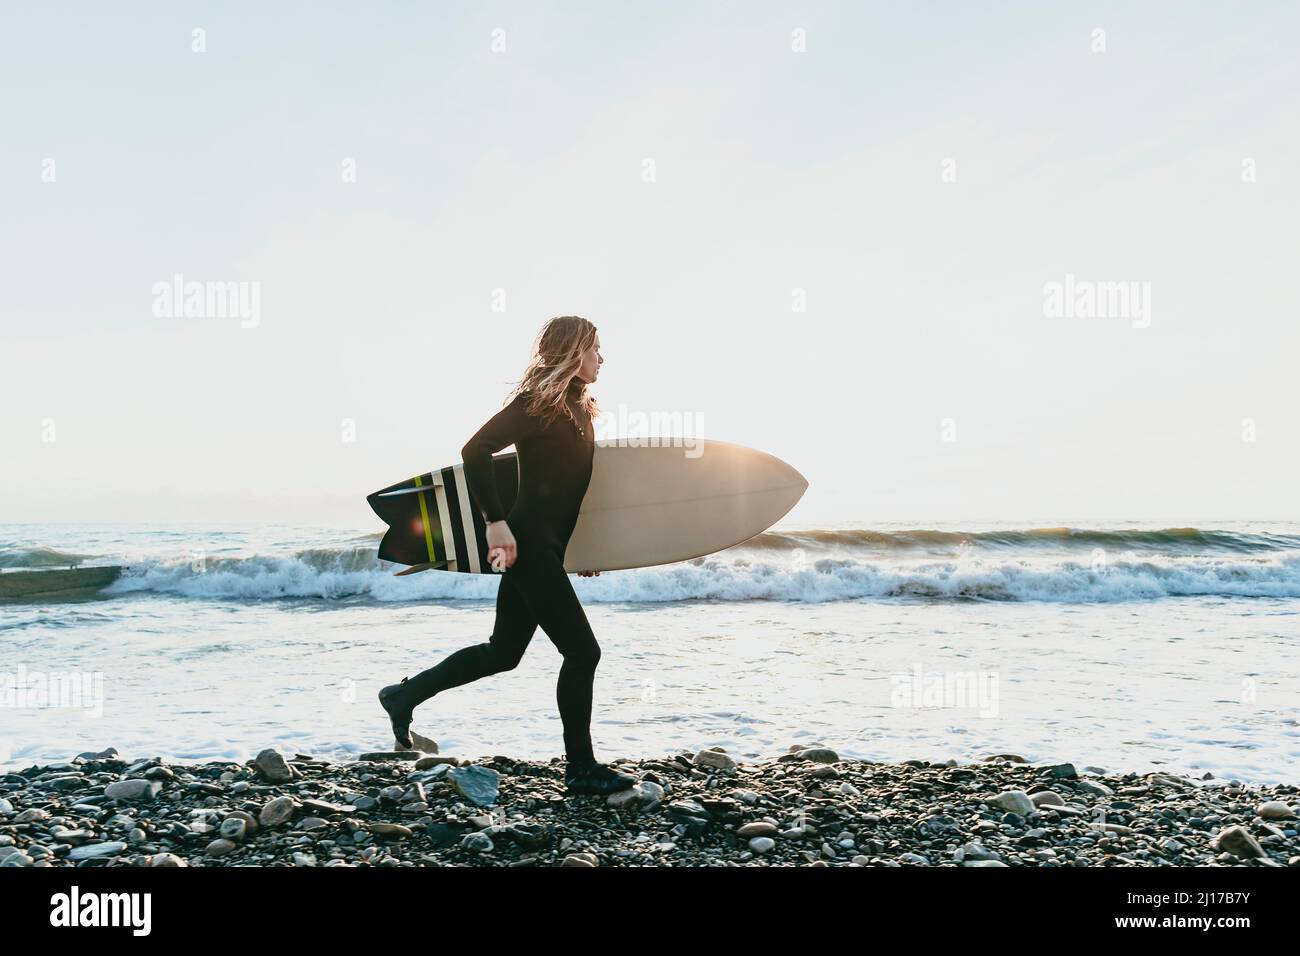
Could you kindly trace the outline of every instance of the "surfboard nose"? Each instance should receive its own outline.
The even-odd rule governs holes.
[[[800,497],[810,484],[804,475],[793,466],[787,462],[773,455],[768,455],[784,474],[787,484],[792,488],[798,488],[798,497]]]

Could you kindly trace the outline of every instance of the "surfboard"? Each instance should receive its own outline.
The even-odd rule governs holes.
[[[628,444],[626,439],[605,439],[595,442],[591,479],[563,562],[567,571],[607,571],[661,565],[711,554],[740,543],[772,526],[798,502],[809,483],[796,469],[772,455],[737,444],[700,438],[689,448],[679,444]],[[382,560],[411,566],[399,575],[432,569],[468,573],[494,573],[487,557],[484,521],[464,479],[463,464],[452,464],[375,491],[366,500],[388,527],[377,552]],[[493,474],[503,507],[509,512],[519,491],[517,453],[493,456]]]

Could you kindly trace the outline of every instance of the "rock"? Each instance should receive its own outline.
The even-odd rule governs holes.
[[[440,780],[449,774],[456,764],[448,761],[425,770],[416,771],[409,774],[407,778],[409,782],[425,784],[434,781]]]
[[[295,806],[293,798],[288,796],[281,796],[273,799],[266,804],[259,813],[258,821],[261,826],[270,827],[277,826],[291,819],[295,811]]]
[[[1158,772],[1154,772],[1144,776],[1149,784],[1171,786],[1184,789],[1192,785],[1187,780],[1167,774]],[[1211,773],[1208,777],[1213,778]]]
[[[1073,780],[1078,778],[1078,774],[1076,768],[1070,762],[1044,767],[1041,771],[1042,775],[1050,779],[1065,780]]]
[[[1273,800],[1261,804],[1255,812],[1263,819],[1290,819],[1296,816],[1291,806],[1282,801]]]
[[[493,806],[498,798],[499,774],[492,769],[476,765],[466,767],[457,767],[450,770],[451,781],[454,788],[461,796],[478,806]]]
[[[1114,795],[1112,790],[1106,785],[1091,781],[1080,779],[1075,784],[1077,789],[1094,796],[1105,797],[1109,797]]]
[[[986,848],[980,843],[972,841],[965,844],[954,852],[954,860],[961,863],[980,861],[995,861],[1001,859],[1000,855]]]
[[[331,815],[351,813],[356,809],[354,805],[333,803],[314,799],[302,799],[301,804],[302,809],[307,812],[323,815]]]
[[[237,844],[231,840],[220,838],[210,842],[206,847],[204,851],[206,855],[215,857],[227,854],[233,851],[237,848]]]
[[[1014,754],[995,754],[982,758],[984,762],[1001,761],[1019,763],[1027,763],[1026,759],[1022,756]]]
[[[629,809],[643,802],[647,802],[644,791],[638,786],[634,786],[608,795],[606,805],[617,810],[624,810]]]
[[[1030,799],[1036,807],[1041,807],[1045,805],[1060,806],[1065,806],[1065,799],[1057,792],[1050,790],[1044,790],[1029,794]]]
[[[411,836],[413,832],[410,828],[400,824],[376,822],[369,825],[370,832],[376,835],[380,836],[400,838],[405,838]]]
[[[667,812],[672,819],[686,826],[687,830],[694,835],[699,835],[712,821],[711,815],[701,804],[693,800],[679,800],[667,805]]]
[[[160,791],[163,787],[163,783],[159,781],[136,778],[111,783],[104,788],[104,795],[111,799],[130,801],[143,801],[152,800]]]
[[[1262,858],[1266,857],[1265,851],[1250,833],[1243,827],[1238,825],[1229,827],[1221,831],[1212,842],[1212,846],[1216,849],[1228,852],[1239,858]]]
[[[427,794],[421,782],[415,782],[401,796],[400,802],[405,803],[412,803],[414,802],[423,803],[427,802]]]
[[[294,866],[316,866],[317,862],[316,858],[313,854],[304,852],[292,852],[292,859]]]
[[[495,848],[492,839],[486,834],[481,832],[476,832],[465,835],[461,841],[461,845],[470,850],[481,853],[490,852]]]
[[[16,815],[13,819],[13,823],[20,824],[34,822],[39,822],[48,819],[49,815],[44,809],[38,808],[31,808]]]
[[[1035,810],[1035,805],[1028,795],[1020,790],[1007,790],[985,801],[990,805],[1022,816],[1027,815]]]
[[[84,752],[76,756],[73,760],[83,761],[107,760],[118,756],[118,752],[114,747],[109,747],[102,751],[98,752]]]
[[[150,866],[155,867],[183,867],[188,866],[185,860],[173,853],[167,852],[163,852],[152,855],[150,862]]]
[[[219,830],[221,836],[235,842],[239,842],[244,839],[247,827],[247,822],[237,817],[229,817],[221,823]]]
[[[12,804],[9,800],[0,797],[0,815],[7,815],[14,812],[14,808]]]
[[[456,765],[456,758],[448,756],[425,756],[418,759],[415,763],[415,770],[427,770],[440,765]]]
[[[562,866],[571,866],[592,867],[599,866],[598,861],[591,853],[577,853],[566,856],[561,865]]]
[[[32,866],[34,862],[33,858],[21,852],[16,852],[0,859],[0,867],[25,867]]]
[[[426,754],[439,754],[438,744],[434,741],[419,734],[413,731],[409,731],[413,746],[412,749]]]
[[[779,832],[778,827],[767,821],[754,821],[745,824],[737,829],[737,835],[746,839],[760,836],[775,837]]]
[[[943,814],[936,814],[925,819],[915,826],[916,834],[923,839],[931,839],[958,835],[959,828],[957,822],[953,817]]]
[[[1113,833],[1117,835],[1126,836],[1132,835],[1135,831],[1126,826],[1115,824],[1093,824],[1094,828],[1103,832]]]
[[[291,769],[283,756],[272,747],[259,752],[254,761],[254,768],[264,780],[273,783],[286,783],[292,781],[293,777]]]
[[[127,849],[127,843],[119,841],[110,841],[81,846],[73,848],[68,855],[68,859],[77,861],[91,859],[97,859],[118,854]]]
[[[257,832],[259,828],[259,824],[256,818],[251,814],[242,810],[233,810],[227,814],[226,819],[236,818],[245,821],[245,834],[251,834]]]
[[[300,819],[297,825],[300,830],[309,831],[329,826],[329,822],[322,818],[313,816],[309,816]]]
[[[972,860],[961,863],[965,867],[1007,867],[1006,863],[999,860],[992,859],[990,860]]]
[[[395,750],[391,751],[372,752],[360,754],[356,759],[360,761],[382,762],[399,761],[416,761],[422,756],[419,752],[412,750]]]
[[[694,756],[692,763],[698,767],[726,770],[734,770],[738,766],[735,760],[719,748],[709,748],[700,751]]]
[[[911,852],[907,852],[900,855],[897,859],[901,862],[916,865],[928,866],[931,865],[929,859],[923,855]]]
[[[767,836],[756,836],[749,841],[749,847],[756,853],[762,854],[771,851],[775,846],[775,840]]]
[[[538,824],[517,824],[509,827],[504,831],[507,837],[523,848],[531,850],[539,849],[548,844],[550,839],[550,832]]]
[[[838,754],[832,749],[821,747],[808,747],[783,755],[777,759],[781,762],[796,761],[804,761],[828,764],[839,762]]]

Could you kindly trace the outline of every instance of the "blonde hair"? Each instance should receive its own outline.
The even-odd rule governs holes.
[[[566,390],[581,365],[582,355],[594,342],[597,330],[594,324],[581,316],[559,316],[549,320],[535,338],[530,359],[520,380],[508,396],[508,400],[523,392],[531,392],[524,409],[548,425],[559,413],[573,418],[565,402]],[[583,383],[578,395],[578,401],[593,421],[601,412],[594,397],[588,393],[588,383]]]

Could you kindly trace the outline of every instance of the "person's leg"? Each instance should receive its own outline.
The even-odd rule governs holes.
[[[380,703],[390,715],[395,738],[403,746],[410,747],[409,726],[414,708],[439,692],[471,682],[485,676],[512,669],[518,665],[538,626],[528,603],[516,585],[516,579],[507,571],[499,583],[493,632],[488,642],[468,646],[455,651],[438,664],[398,684],[380,690]]]
[[[581,604],[563,567],[562,559],[556,550],[540,548],[518,559],[516,566],[521,572],[516,582],[535,619],[563,656],[556,692],[557,703],[562,721],[567,761],[574,763],[595,762],[590,732],[594,678],[601,651]]]
[[[496,614],[493,632],[488,641],[465,647],[454,652],[437,665],[421,672],[404,684],[404,695],[413,707],[439,692],[474,681],[482,677],[512,669],[518,665],[538,626],[529,607],[510,576],[506,575],[500,581],[496,603]]]

